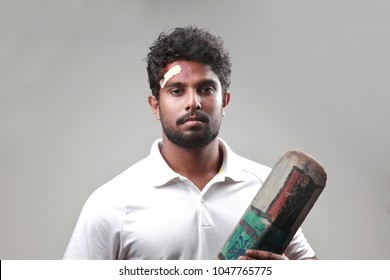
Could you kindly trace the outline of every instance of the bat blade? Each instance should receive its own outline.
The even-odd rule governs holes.
[[[298,229],[310,211],[325,186],[327,178],[326,172],[319,162],[306,153],[298,151],[289,151],[280,158],[275,165],[263,185],[257,193],[216,258],[223,260],[234,260],[245,253],[246,249],[255,249],[268,251],[279,254],[283,253]]]

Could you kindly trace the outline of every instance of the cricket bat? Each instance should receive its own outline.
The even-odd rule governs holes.
[[[221,260],[236,260],[239,256],[244,255],[247,249],[255,249],[268,251],[279,254],[283,253],[325,187],[327,176],[321,164],[308,154],[298,151],[289,151],[280,158],[275,165],[264,183],[252,201],[219,253],[217,258]]]

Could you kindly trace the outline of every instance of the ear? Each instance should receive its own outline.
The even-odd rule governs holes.
[[[230,94],[232,94],[228,91],[224,93],[223,96],[222,112],[222,116],[225,116],[226,112],[226,108],[230,101]]]
[[[156,119],[156,120],[160,120],[160,116],[159,103],[156,97],[151,95],[151,96],[148,97],[148,101],[150,106],[151,107]]]

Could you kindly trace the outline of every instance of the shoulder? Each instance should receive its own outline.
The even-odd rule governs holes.
[[[232,150],[227,143],[220,139],[223,145],[224,153],[225,160],[224,161],[225,167],[229,170],[239,170],[252,175],[258,178],[262,183],[267,178],[271,171],[270,167],[239,155]]]
[[[268,166],[259,163],[243,157],[237,155],[238,158],[243,170],[248,173],[255,175],[263,182],[264,182],[270,173],[272,169]]]
[[[91,194],[87,202],[88,203],[92,204],[112,206],[121,202],[137,199],[139,196],[147,194],[155,182],[155,174],[158,169],[159,159],[158,144],[160,140],[156,140],[153,144],[149,155],[135,163],[101,186]]]
[[[135,188],[141,184],[146,181],[149,176],[148,171],[148,160],[149,159],[145,158],[134,164],[104,184],[94,191],[90,197],[90,199],[97,200],[103,200],[108,202],[112,199],[116,200],[127,192],[132,192]]]

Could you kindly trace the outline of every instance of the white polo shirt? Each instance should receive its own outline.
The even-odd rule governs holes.
[[[271,169],[237,155],[220,138],[223,148],[224,158],[221,171],[200,191],[193,183],[170,168],[161,155],[159,147],[161,139],[154,142],[149,156],[134,165],[95,191],[85,203],[64,256],[65,259],[214,259],[268,175]],[[289,258],[296,259],[314,257],[314,252],[299,229],[285,253]]]

